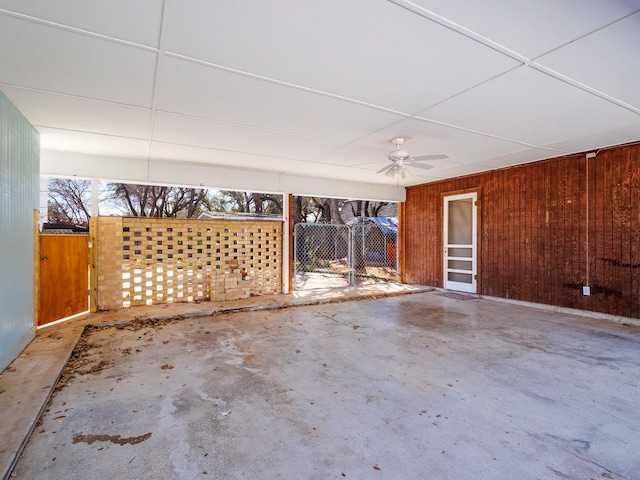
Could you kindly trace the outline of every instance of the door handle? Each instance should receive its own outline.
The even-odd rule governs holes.
[[[45,261],[43,260],[47,260],[50,258],[46,255],[40,257],[41,259],[41,260]]]

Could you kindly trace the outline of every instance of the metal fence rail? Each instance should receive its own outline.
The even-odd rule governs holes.
[[[398,233],[374,224],[338,225],[301,223],[294,226],[294,289],[299,290],[322,288],[336,288],[374,283],[398,281],[396,240]]]

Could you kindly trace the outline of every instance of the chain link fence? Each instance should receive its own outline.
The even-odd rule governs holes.
[[[294,289],[301,290],[323,288],[335,288],[385,282],[395,282],[399,280],[399,273],[397,267],[397,223],[387,221],[380,225],[372,222],[349,225],[315,224],[297,224],[294,228]]]

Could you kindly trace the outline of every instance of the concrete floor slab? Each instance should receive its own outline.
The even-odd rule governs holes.
[[[339,289],[323,289],[295,292],[287,295],[279,294],[252,297],[228,302],[179,303],[136,307],[85,315],[40,329],[32,342],[10,366],[0,373],[0,401],[2,416],[0,423],[0,478],[5,479],[8,475],[48,400],[62,370],[85,326],[90,325],[149,318],[172,318],[178,316],[184,318],[210,315],[221,312],[278,309],[292,306],[309,305],[385,297],[433,290],[429,287],[390,283]]]
[[[482,300],[464,300],[426,293],[356,303],[325,304],[284,310],[259,311],[90,329],[64,377],[64,385],[53,398],[15,468],[15,478],[80,479],[88,478],[258,478],[457,479],[640,478],[640,402],[640,328]]]

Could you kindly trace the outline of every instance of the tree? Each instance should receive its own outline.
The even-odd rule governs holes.
[[[328,223],[336,225],[345,225],[345,218],[364,216],[369,217],[378,216],[382,208],[390,203],[364,200],[351,200],[315,197],[294,197],[293,208],[293,223]],[[353,235],[350,243],[349,230],[340,227],[337,231],[345,244],[352,244],[354,270],[359,274],[366,274],[366,267],[363,244],[365,240],[362,235]],[[308,259],[304,246],[305,241],[299,241],[297,249],[297,258],[304,262]],[[348,211],[348,215],[343,214],[343,211]]]
[[[282,214],[282,196],[280,195],[261,193],[242,191],[234,191],[222,190],[213,195],[212,202],[212,207],[213,211],[229,211],[243,213],[270,214]]]
[[[237,212],[248,212],[262,214],[282,214],[282,195],[251,192],[221,191],[210,191],[206,189],[120,183],[107,183],[101,190],[101,208],[125,216],[153,217],[194,218],[204,211]],[[87,180],[61,179],[50,179],[49,184],[49,221],[87,225],[90,215],[91,182]]]
[[[368,217],[379,217],[384,206],[392,205],[388,202],[384,202],[361,200],[334,199],[319,197],[307,197],[295,196],[293,203],[293,218],[294,224],[301,223],[343,223],[351,218],[363,216]]]
[[[51,178],[48,182],[48,217],[50,223],[70,223],[78,225],[87,226],[90,216],[91,182],[88,180],[64,179],[60,178]]]
[[[351,210],[352,215],[355,217],[363,216],[368,217],[378,217],[382,208],[390,204],[389,202],[383,202],[364,200],[352,200],[344,203],[342,206],[347,207]]]
[[[110,198],[116,207],[120,209],[125,215],[145,217],[174,217],[192,218],[196,217],[204,210],[208,210],[211,204],[208,198],[208,190],[204,189],[147,185],[142,185],[118,183],[110,183],[108,187]]]

